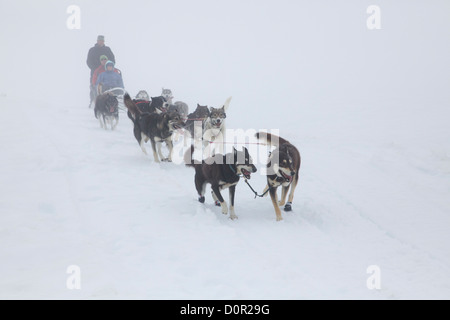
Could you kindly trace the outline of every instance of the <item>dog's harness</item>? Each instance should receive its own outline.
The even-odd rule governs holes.
[[[264,197],[273,187],[269,185],[269,187],[263,194],[259,195],[258,194],[252,187],[249,183],[247,179],[245,179],[245,182],[249,187],[255,195],[255,200],[258,197]]]
[[[249,183],[247,179],[244,179],[245,182],[253,192],[255,195],[255,200],[257,196],[258,197],[264,197],[266,193],[273,187],[271,187],[265,192],[261,195],[258,195],[258,194],[252,187]],[[229,164],[228,165],[230,169],[235,175],[240,176],[232,166],[233,165]]]
[[[274,188],[274,187],[269,184],[269,188],[262,194],[260,195],[254,190],[246,178],[245,181],[245,182],[249,187],[255,195],[255,199],[258,197],[264,197],[270,190]],[[278,182],[280,186],[282,183],[286,181],[286,180],[284,177],[280,176],[277,175],[277,179],[276,177],[275,181]]]

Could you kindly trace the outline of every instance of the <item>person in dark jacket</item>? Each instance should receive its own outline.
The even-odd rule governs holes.
[[[96,68],[97,69],[100,65],[100,58],[102,55],[106,55],[109,59],[111,61],[115,63],[116,63],[114,54],[110,48],[111,47],[105,46],[105,40],[104,36],[100,35],[99,35],[97,39],[97,43],[89,50],[87,60],[87,64],[91,71],[91,78]]]
[[[87,64],[91,71],[90,74],[90,85],[92,82],[93,75],[95,71],[101,64],[100,57],[105,54],[109,59],[111,61],[115,63],[115,56],[109,46],[105,46],[105,39],[103,35],[99,35],[97,38],[97,43],[91,48],[89,50],[87,58]],[[91,103],[95,97],[95,93],[93,91],[93,86],[91,86],[90,95]]]
[[[101,82],[102,86],[102,90],[103,92],[112,88],[121,87],[119,88],[124,88],[123,80],[121,74],[115,71],[114,64],[112,61],[108,61],[105,65],[105,69],[106,71],[100,74],[97,80],[96,85],[97,87]]]

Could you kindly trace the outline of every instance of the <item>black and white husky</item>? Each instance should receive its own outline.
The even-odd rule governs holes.
[[[166,161],[172,162],[172,152],[173,148],[172,137],[174,131],[183,128],[185,124],[177,113],[167,112],[159,114],[155,112],[151,113],[143,113],[131,99],[129,95],[125,93],[124,98],[124,103],[131,115],[130,119],[134,122],[134,135],[142,150],[146,155],[147,153],[144,144],[150,140],[152,146],[153,154],[155,162]],[[169,150],[169,155],[167,158],[163,157],[161,150],[161,142],[165,142]]]
[[[205,203],[205,190],[207,184],[211,184],[212,194],[213,199],[216,201],[216,205],[221,205],[222,213],[226,215],[229,211],[231,220],[237,219],[234,209],[234,199],[236,186],[240,179],[240,175],[243,175],[246,179],[250,179],[251,173],[258,171],[253,164],[252,159],[247,149],[243,147],[242,151],[237,151],[234,147],[232,152],[225,155],[219,154],[201,161],[197,161],[192,158],[195,150],[194,146],[192,146],[185,154],[184,159],[186,166],[195,168],[195,185],[199,198],[199,202]],[[230,204],[229,209],[220,191],[229,187],[229,196]]]

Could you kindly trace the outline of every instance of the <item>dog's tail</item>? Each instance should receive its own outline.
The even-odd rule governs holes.
[[[283,144],[288,143],[290,142],[280,137],[269,133],[263,132],[257,132],[255,136],[256,136],[256,138],[265,142],[270,145],[277,147]]]
[[[136,121],[139,117],[141,115],[141,111],[140,110],[132,100],[128,93],[125,93],[123,100],[125,105],[131,114],[134,120]]]

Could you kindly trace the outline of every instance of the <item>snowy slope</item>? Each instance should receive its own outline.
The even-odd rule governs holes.
[[[326,1],[257,0],[217,2],[203,0],[123,1],[78,1],[81,14],[81,30],[69,30],[66,26],[68,1],[51,0],[43,1],[20,0],[0,3],[0,115],[0,298],[63,299],[412,299],[450,299],[450,133],[448,122],[450,115],[450,44],[448,40],[450,1],[380,1],[382,30],[368,30],[366,25],[368,0]],[[227,118],[227,128],[247,130],[275,130],[298,147],[302,155],[300,179],[291,213],[283,213],[284,221],[276,222],[270,198],[255,199],[245,183],[238,184],[235,209],[239,219],[232,222],[214,206],[208,189],[205,205],[198,203],[194,185],[194,170],[175,163],[158,164],[143,154],[133,136],[131,122],[122,112],[116,132],[102,130],[88,105],[86,54],[100,33],[114,52],[127,89],[133,96],[143,88],[156,97],[164,86],[193,109],[197,104],[217,106],[233,95]],[[81,269],[81,290],[67,289],[68,267],[74,265]],[[265,185],[260,155],[251,151],[259,169],[250,182],[260,192]],[[368,266],[379,266],[381,289],[368,290]]]
[[[1,262],[0,294],[2,298],[115,298],[184,299],[283,299],[328,298],[396,299],[413,298],[450,298],[450,259],[448,252],[449,203],[446,194],[449,190],[450,156],[432,146],[416,151],[418,145],[377,141],[374,147],[367,147],[367,138],[360,134],[348,140],[333,134],[333,128],[325,128],[315,136],[304,136],[292,126],[281,134],[298,145],[303,155],[301,180],[291,213],[284,213],[285,221],[277,223],[269,198],[255,200],[245,184],[239,183],[236,204],[237,221],[231,221],[214,206],[208,194],[206,206],[197,202],[193,181],[193,170],[180,165],[167,163],[157,164],[143,154],[133,137],[131,123],[122,113],[117,132],[101,130],[91,110],[75,105],[25,101],[6,97],[1,99],[1,134],[3,154],[0,167],[2,178],[0,252]],[[67,290],[65,270],[70,264],[81,267],[81,290]],[[377,264],[381,269],[382,290],[368,290],[366,268]],[[262,191],[265,177],[255,173],[251,182]],[[40,112],[17,114],[31,104]],[[347,126],[365,120],[354,114]]]

